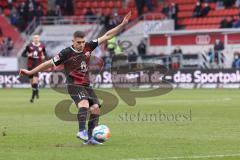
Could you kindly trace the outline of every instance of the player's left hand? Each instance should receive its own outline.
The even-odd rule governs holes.
[[[31,72],[25,69],[20,69],[19,75],[22,76],[27,75],[27,76],[31,75]]]
[[[122,22],[123,25],[127,24],[131,17],[131,11],[129,12],[128,13],[124,18]]]

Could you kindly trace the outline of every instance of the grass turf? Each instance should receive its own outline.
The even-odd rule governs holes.
[[[77,129],[77,123],[61,121],[55,116],[54,109],[56,104],[63,99],[69,98],[68,95],[61,94],[49,89],[42,89],[40,93],[41,98],[33,104],[29,103],[30,89],[0,89],[0,159],[9,160],[37,160],[41,159],[48,160],[73,160],[77,159],[90,160],[104,160],[108,159],[115,160],[146,160],[179,159],[212,159],[231,160],[240,159],[240,105],[239,90],[175,90],[165,95],[158,97],[137,99],[137,105],[134,107],[130,107],[121,100],[118,107],[111,112],[101,117],[100,123],[109,126],[112,138],[102,146],[84,146],[75,136]],[[163,117],[155,119],[153,115],[159,115],[160,111]],[[76,110],[72,104],[72,112]],[[171,119],[173,114],[176,119]],[[110,89],[106,91],[112,92]]]

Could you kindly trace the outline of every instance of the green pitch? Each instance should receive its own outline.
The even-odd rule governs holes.
[[[81,141],[75,138],[78,127],[76,122],[67,122],[59,120],[55,115],[54,110],[56,104],[63,99],[69,98],[68,96],[57,93],[49,89],[42,89],[40,93],[41,98],[33,104],[29,104],[30,89],[0,89],[0,160],[77,160],[155,160],[188,159],[235,160],[240,159],[240,90],[175,90],[165,95],[159,97],[138,99],[136,107],[130,107],[120,100],[119,106],[114,110],[100,119],[100,123],[109,126],[112,138],[102,146],[86,146],[82,145]],[[77,111],[72,104],[72,112]]]

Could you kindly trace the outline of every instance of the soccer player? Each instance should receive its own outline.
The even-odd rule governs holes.
[[[45,59],[47,54],[46,51],[45,46],[40,42],[40,38],[38,34],[34,34],[32,38],[32,42],[28,45],[26,47],[22,54],[22,57],[27,57],[27,64],[28,70],[31,70],[41,64]],[[35,96],[38,100],[39,96],[38,81],[38,72],[35,73],[30,75],[29,74],[30,83],[32,87],[32,95],[30,101],[32,103],[34,102]]]
[[[131,12],[129,12],[124,18],[120,24],[114,28],[108,31],[102,36],[96,39],[89,42],[85,42],[84,36],[85,36],[83,32],[77,31],[74,33],[72,42],[73,42],[72,46],[64,49],[58,54],[50,60],[43,63],[30,71],[25,69],[20,69],[20,75],[26,75],[30,76],[35,74],[38,72],[46,70],[48,68],[62,64],[64,65],[65,72],[67,79],[67,86],[68,92],[78,108],[78,112],[77,117],[79,125],[79,132],[77,133],[77,137],[83,140],[85,144],[102,144],[92,138],[92,132],[95,126],[99,125],[98,124],[100,112],[100,104],[93,90],[90,86],[88,71],[89,64],[91,53],[97,46],[110,39],[118,33],[129,20],[131,16]],[[85,127],[87,118],[87,112],[90,111],[90,115],[88,123],[88,132]]]

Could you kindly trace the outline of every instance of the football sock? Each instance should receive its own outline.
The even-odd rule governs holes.
[[[32,83],[32,98],[30,99],[34,99],[36,95],[36,92],[38,84],[34,83],[33,85]]]
[[[85,130],[86,121],[87,115],[87,113],[88,109],[84,107],[80,107],[78,111],[77,117],[79,125],[79,131],[81,131]]]
[[[88,137],[91,138],[92,136],[93,128],[94,130],[95,126],[97,126],[99,121],[99,115],[95,114],[91,114],[89,118],[88,125]]]
[[[36,86],[36,96],[39,97],[39,88],[37,83]]]

